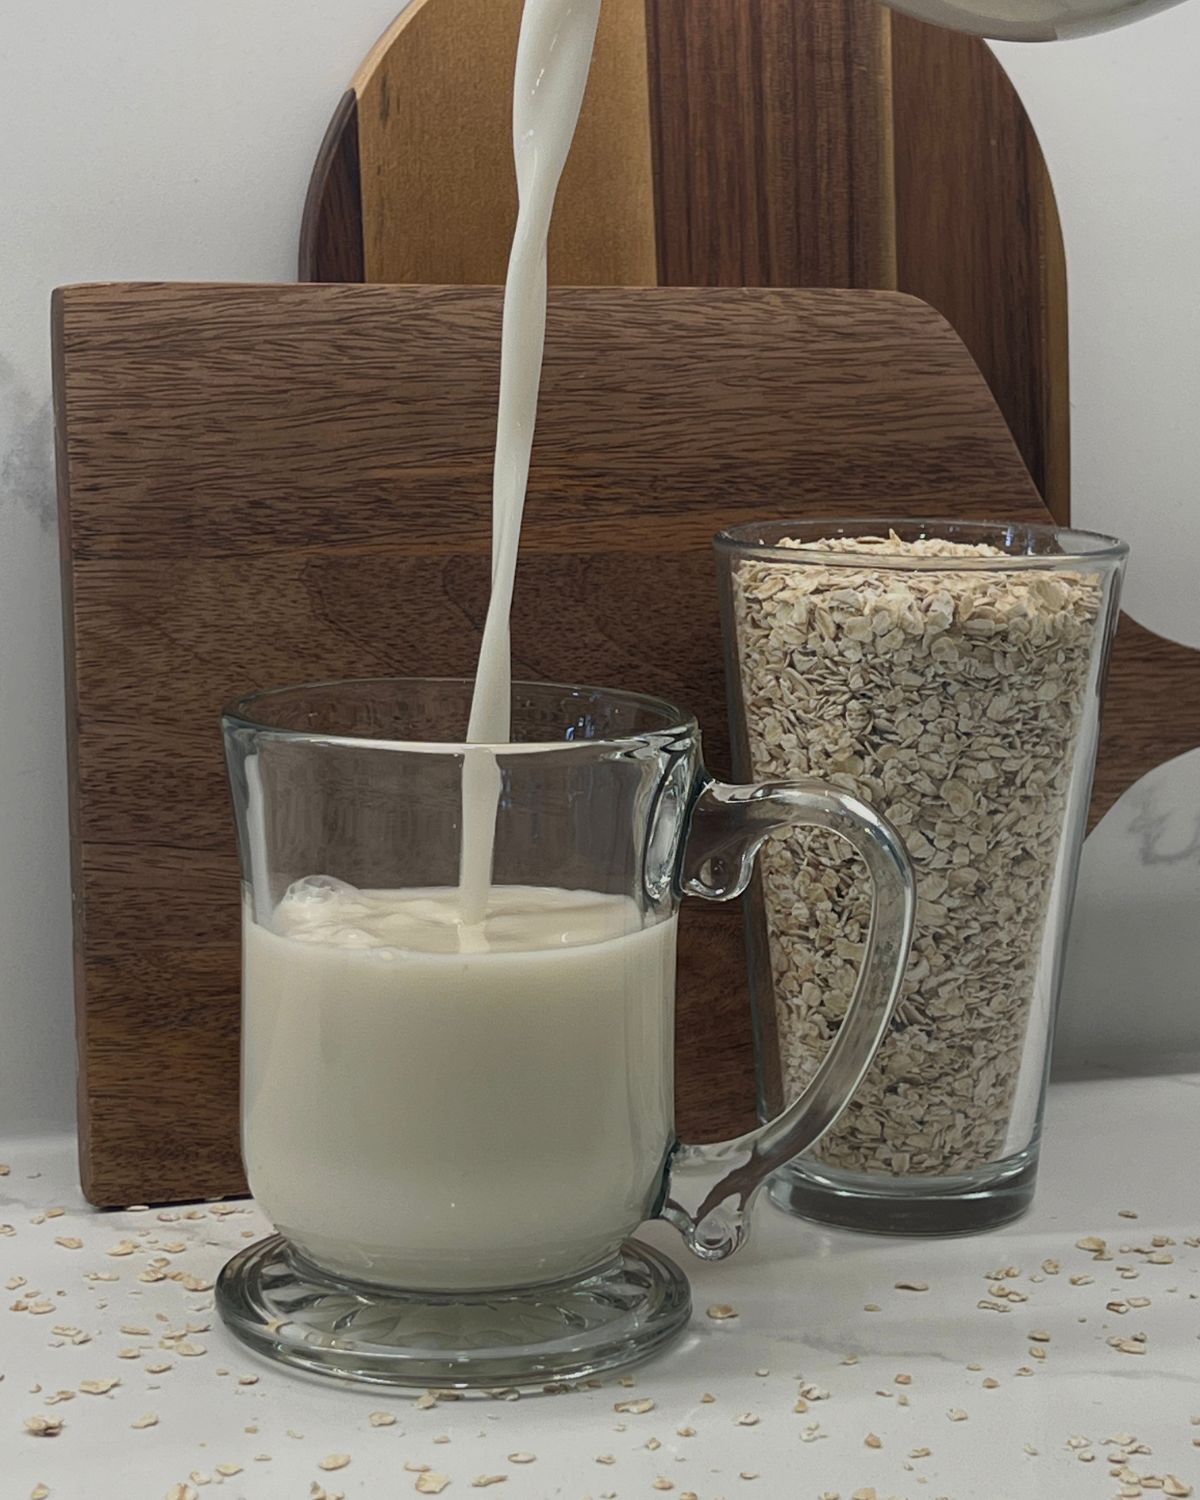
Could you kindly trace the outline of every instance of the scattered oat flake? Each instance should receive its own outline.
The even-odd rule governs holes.
[[[324,1471],[334,1471],[347,1467],[351,1461],[351,1455],[342,1453],[334,1453],[327,1456],[318,1462],[318,1467]]]
[[[61,1418],[36,1415],[24,1420],[25,1430],[33,1436],[44,1437],[54,1437],[60,1434],[64,1425]]]
[[[405,1463],[404,1467],[406,1471],[421,1474],[430,1472],[431,1465],[410,1461]]]
[[[921,1281],[913,1281],[905,1280],[894,1283],[895,1289],[913,1292],[927,1292],[929,1289],[929,1284]]]
[[[759,1473],[756,1471],[739,1471],[739,1478],[745,1481],[751,1481],[755,1480],[759,1477]]]
[[[1000,1382],[992,1377],[985,1377],[981,1384],[984,1389],[995,1389],[999,1387]]]
[[[1097,1236],[1085,1236],[1076,1241],[1076,1248],[1095,1253],[1104,1253],[1107,1248],[1106,1240]]]
[[[758,1425],[760,1421],[760,1417],[756,1414],[751,1412],[744,1412],[735,1419],[736,1425],[745,1426],[751,1426]]]
[[[696,1436],[696,1429],[685,1425],[677,1428],[676,1432],[679,1437],[690,1438]]]
[[[876,1433],[868,1433],[864,1439],[864,1445],[872,1449],[881,1449],[883,1445],[882,1440]]]
[[[30,1500],[47,1500],[51,1492],[47,1486],[43,1483],[39,1483],[34,1486],[30,1493]]]
[[[910,1385],[912,1382],[912,1375],[908,1373],[899,1373],[894,1376],[894,1383],[900,1385]]]
[[[641,1398],[615,1403],[613,1409],[616,1413],[643,1414],[655,1409],[656,1402],[649,1398]]]
[[[952,1408],[947,1413],[949,1420],[956,1422],[968,1420],[968,1413],[964,1410],[957,1408]]]
[[[930,1447],[915,1447],[909,1451],[909,1457],[915,1459],[927,1457],[931,1456],[933,1451]]]
[[[643,1446],[650,1451],[658,1451],[662,1446],[661,1441],[655,1437],[650,1437]]]
[[[81,1238],[74,1236],[57,1236],[54,1242],[61,1247],[71,1250],[78,1250],[83,1248],[83,1242]]]
[[[711,1393],[705,1392],[700,1398],[702,1404],[711,1404],[715,1403],[717,1399],[716,1396]]]
[[[423,1494],[439,1494],[447,1488],[451,1482],[449,1477],[443,1473],[429,1471],[418,1476],[415,1485],[416,1492]]]
[[[208,1352],[206,1348],[186,1340],[174,1344],[175,1352],[182,1357],[194,1357],[203,1356]]]
[[[1108,1340],[1110,1346],[1122,1353],[1136,1355],[1144,1355],[1146,1351],[1146,1345],[1144,1341],[1132,1338],[1125,1338],[1115,1337]]]
[[[875,1303],[864,1304],[863,1311],[871,1313],[877,1313],[882,1310],[880,1305]]]
[[[536,1461],[536,1455],[526,1452],[518,1452],[508,1454],[508,1461],[517,1464],[528,1464]]]
[[[674,1489],[674,1482],[664,1477],[660,1476],[653,1481],[652,1488],[658,1491],[669,1491]]]
[[[1051,1339],[1051,1334],[1047,1331],[1038,1329],[1030,1332],[1028,1337],[1035,1342],[1049,1342]]]
[[[709,1319],[716,1321],[730,1320],[738,1316],[736,1309],[728,1304],[712,1304],[707,1309],[707,1315]]]
[[[1088,1275],[1072,1275],[1069,1279],[1071,1286],[1083,1286],[1093,1284],[1094,1278]]]
[[[616,1460],[614,1455],[608,1454],[596,1456],[595,1462],[602,1465],[609,1466],[615,1464]]]
[[[1169,1265],[1174,1263],[1174,1257],[1170,1254],[1164,1251],[1157,1251],[1146,1257],[1147,1263],[1158,1265]]]
[[[167,1493],[166,1500],[197,1500],[197,1492],[192,1485],[184,1483],[175,1484]]]
[[[507,1482],[507,1475],[501,1474],[491,1474],[489,1475],[479,1475],[471,1481],[471,1487],[478,1488],[482,1488]]]
[[[865,1487],[854,1490],[851,1496],[851,1500],[878,1500],[877,1493],[874,1487]]]
[[[231,1477],[242,1472],[242,1467],[234,1463],[218,1463],[215,1467],[215,1472],[223,1477]]]
[[[144,1429],[156,1426],[159,1420],[158,1416],[153,1413],[146,1413],[134,1420],[130,1425],[132,1429]]]
[[[368,1421],[372,1427],[380,1428],[395,1425],[397,1419],[394,1414],[384,1411],[376,1411],[369,1414]],[[258,1376],[253,1377],[242,1377],[240,1383],[245,1383],[249,1380],[257,1380]]]
[[[81,1393],[102,1395],[106,1394],[120,1384],[119,1379],[110,1377],[92,1379],[81,1381],[78,1388]]]
[[[1168,1474],[1163,1477],[1162,1487],[1164,1494],[1184,1500],[1193,1494],[1193,1486],[1172,1474]]]
[[[1136,1211],[1129,1209],[1118,1210],[1118,1216],[1127,1219],[1137,1219],[1139,1216]]]

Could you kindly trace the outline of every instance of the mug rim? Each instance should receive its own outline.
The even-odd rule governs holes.
[[[722,529],[713,540],[718,553],[744,554],[773,561],[859,569],[872,564],[889,569],[916,571],[1058,570],[1073,567],[1087,569],[1118,565],[1128,557],[1129,544],[1114,536],[1048,521],[1044,523],[1004,520],[961,520],[951,517],[876,516],[852,517],[843,515],[761,520]],[[886,535],[892,529],[967,541],[995,543],[998,536],[1021,537],[1032,543],[1057,543],[1061,550],[1005,552],[999,557],[916,556],[897,553],[880,553],[876,557],[860,551],[816,550],[780,546],[777,541],[786,535],[813,539]],[[775,540],[763,540],[763,532],[769,532]]]
[[[469,750],[485,750],[504,755],[631,749],[684,736],[697,740],[700,730],[695,716],[667,700],[632,690],[614,689],[588,684],[519,679],[512,682],[513,693],[523,689],[602,698],[645,709],[662,721],[660,725],[635,733],[594,738],[512,742],[483,742],[392,739],[286,727],[255,716],[253,707],[290,694],[376,685],[454,687],[472,690],[475,678],[463,676],[375,675],[361,677],[320,679],[255,690],[231,701],[221,710],[222,731],[241,730],[287,740],[340,747],[460,756]]]

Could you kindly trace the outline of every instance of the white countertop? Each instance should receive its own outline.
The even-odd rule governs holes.
[[[417,1492],[416,1464],[447,1476],[451,1500],[484,1474],[507,1476],[486,1491],[505,1500],[603,1500],[692,1492],[702,1500],[890,1500],[1104,1500],[1121,1495],[1200,1492],[1200,1075],[1060,1083],[1051,1089],[1041,1186],[1031,1215],[987,1237],[909,1242],[832,1232],[787,1219],[761,1199],[755,1237],[744,1252],[719,1266],[694,1262],[662,1224],[645,1236],[677,1257],[692,1280],[697,1311],[690,1332],[669,1354],[602,1388],[502,1401],[477,1397],[420,1409],[410,1396],[330,1385],[267,1365],[239,1347],[216,1319],[210,1291],[140,1278],[156,1255],[203,1285],[233,1251],[268,1227],[246,1202],[209,1210],[96,1214],[81,1203],[71,1141],[61,1138],[0,1144],[0,1227],[0,1280],[9,1283],[0,1317],[0,1500],[24,1500],[43,1484],[52,1500],[164,1500],[178,1484],[230,1500],[309,1500],[315,1482],[329,1494],[385,1500]],[[988,1273],[1018,1267],[1004,1285],[1027,1301],[989,1293]],[[32,1436],[25,1421],[40,1416],[63,1421],[58,1436]],[[1101,1236],[1113,1257],[1099,1262],[1077,1240]],[[617,1414],[615,1402],[651,1400],[647,1412]],[[704,1310],[722,1302],[739,1315],[716,1322]],[[794,1410],[802,1383],[814,1386],[804,1412]],[[1109,1459],[1126,1453],[1125,1489]],[[321,1469],[333,1455],[350,1456],[344,1467]],[[927,1284],[928,1291],[898,1290],[901,1280]],[[1040,1269],[1047,1257],[1062,1263],[1058,1275]],[[1135,1489],[1128,1474],[1160,1478]],[[1121,1352],[1114,1337],[1145,1353]]]

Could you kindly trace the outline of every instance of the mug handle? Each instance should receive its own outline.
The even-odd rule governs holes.
[[[889,822],[866,804],[816,779],[737,786],[709,780],[692,802],[681,858],[679,884],[683,894],[724,902],[741,894],[750,882],[758,849],[769,835],[784,828],[821,828],[846,840],[865,862],[872,884],[872,914],[863,960],[853,996],[835,1039],[806,1089],[775,1118],[734,1140],[704,1145],[677,1144],[668,1159],[659,1217],[675,1225],[695,1255],[717,1261],[734,1252],[747,1237],[752,1199],[769,1174],[815,1143],[838,1119],[868,1070],[896,1007],[910,947],[916,908],[915,877],[904,843]],[[684,1179],[694,1172],[704,1174],[694,1192],[688,1195]],[[723,1170],[719,1180],[712,1184],[713,1169]]]

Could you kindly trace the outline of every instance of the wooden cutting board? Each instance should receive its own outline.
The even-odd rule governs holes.
[[[604,0],[591,81],[556,206],[550,246],[550,277],[562,285],[791,286],[888,288],[916,294],[946,315],[982,369],[1051,512],[1065,521],[1070,492],[1065,263],[1053,192],[1034,130],[1008,77],[984,41],[935,28],[863,0]],[[314,170],[301,232],[300,280],[503,284],[515,213],[510,124],[512,71],[523,0],[410,0],[364,60],[337,108]]]
[[[103,1205],[233,1194],[244,1188],[238,1152],[238,878],[217,721],[222,704],[249,689],[337,675],[471,673],[487,600],[500,296],[495,288],[113,285],[65,288],[54,295],[54,348],[68,679],[82,1174],[88,1198]],[[1046,514],[985,383],[952,330],[926,305],[898,294],[849,291],[572,289],[552,292],[544,389],[513,623],[518,673],[642,689],[690,705],[699,714],[713,771],[729,769],[712,538],[720,526],[763,517],[812,514],[1043,518]],[[678,1120],[685,1137],[724,1137],[753,1120],[753,1075],[739,915],[691,902],[681,941]],[[1101,806],[1151,765],[1200,741],[1200,653],[1163,663],[1124,626],[1101,770]]]

